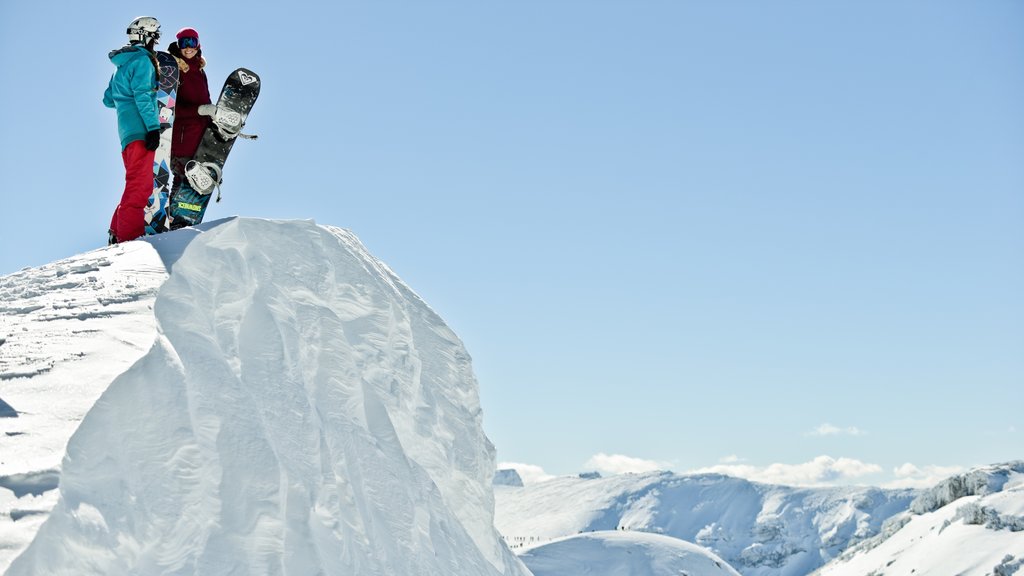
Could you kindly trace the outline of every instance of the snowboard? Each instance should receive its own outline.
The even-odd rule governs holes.
[[[171,199],[168,211],[170,229],[176,229],[201,223],[214,188],[218,188],[218,199],[224,164],[234,144],[238,137],[255,138],[241,133],[248,115],[259,94],[261,82],[259,76],[250,70],[240,67],[230,74],[225,83],[216,104],[200,107],[200,114],[211,116],[211,121],[204,134],[194,157],[185,167],[186,177]]]
[[[145,209],[145,234],[150,235],[166,231],[166,216],[171,175],[170,165],[171,155],[172,131],[176,95],[179,79],[179,69],[176,59],[167,52],[157,52],[156,56],[159,67],[159,73],[157,91],[157,103],[160,126],[160,142],[154,157],[154,179],[153,190]]]

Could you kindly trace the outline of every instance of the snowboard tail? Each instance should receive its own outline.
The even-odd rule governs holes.
[[[215,108],[200,111],[212,116],[212,121],[205,131],[196,153],[185,169],[186,177],[171,199],[169,207],[169,220],[171,230],[201,223],[212,193],[221,184],[224,164],[238,136],[247,137],[240,132],[259,94],[261,82],[257,74],[247,69],[241,68],[231,73],[225,82]]]

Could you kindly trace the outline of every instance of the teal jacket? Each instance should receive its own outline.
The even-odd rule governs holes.
[[[129,45],[109,53],[110,59],[117,69],[112,76],[103,98],[104,106],[116,109],[122,150],[132,141],[145,139],[146,133],[159,128],[159,121],[156,94],[157,80],[155,60],[150,51],[139,45]]]

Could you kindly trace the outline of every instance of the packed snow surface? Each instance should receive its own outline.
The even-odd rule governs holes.
[[[704,548],[671,537],[648,533],[603,531],[583,534],[556,541],[527,551],[520,556],[535,576],[562,576],[578,574],[592,576],[731,576],[740,576],[728,564]]]
[[[464,346],[440,318],[348,232],[311,223],[233,219],[89,253],[46,269],[29,270],[1,279],[5,306],[17,308],[18,326],[5,326],[3,349],[16,345],[36,355],[17,363],[5,352],[3,399],[20,415],[4,419],[4,547],[18,554],[6,574],[393,574],[527,575],[525,567],[505,548],[493,526],[494,450],[482,431],[477,384]],[[33,507],[47,520],[40,526],[19,527],[12,510]],[[87,290],[111,302],[85,305]],[[63,395],[82,395],[81,401],[62,403]],[[31,500],[58,494],[56,504]]]

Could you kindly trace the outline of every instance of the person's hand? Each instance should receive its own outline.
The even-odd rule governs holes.
[[[160,130],[151,130],[146,134],[145,141],[145,147],[147,150],[154,151],[159,147],[160,137]]]

